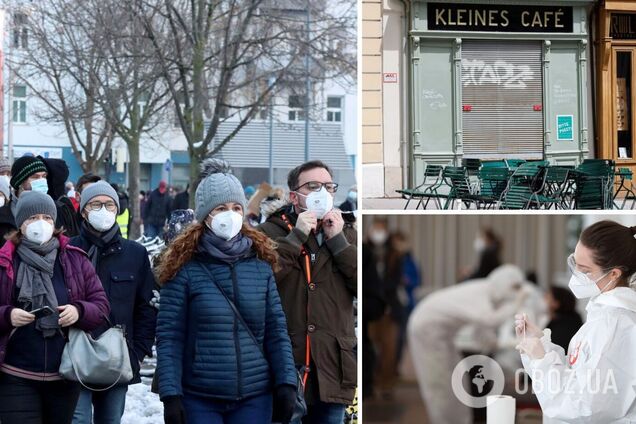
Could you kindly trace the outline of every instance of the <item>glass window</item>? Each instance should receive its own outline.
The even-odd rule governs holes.
[[[290,95],[288,99],[288,105],[289,109],[288,114],[288,121],[305,121],[304,104],[304,96],[296,95]]]
[[[20,123],[25,123],[27,118],[26,111],[27,111],[26,90],[26,85],[13,85],[13,98],[12,102],[13,114],[12,118],[13,122]]]
[[[342,122],[342,110],[341,112],[342,104],[342,97],[329,96],[327,99],[327,122]]]
[[[624,51],[617,51],[616,56],[616,121],[618,149],[617,156],[620,159],[632,158],[632,141],[633,137],[632,122],[632,92],[632,53]]]

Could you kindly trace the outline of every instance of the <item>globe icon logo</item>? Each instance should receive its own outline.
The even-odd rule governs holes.
[[[494,385],[494,380],[488,378],[484,370],[485,367],[481,365],[474,365],[468,372],[464,374],[463,381],[465,388],[468,393],[478,394],[478,397],[481,397],[490,394]],[[475,390],[471,390],[470,386],[466,387],[467,383],[471,384]]]
[[[487,406],[487,397],[501,395],[503,391],[504,383],[504,376],[503,371],[499,365],[493,359],[483,355],[472,355],[459,362],[455,368],[452,375],[452,388],[454,393],[459,400],[466,405],[472,408],[482,408]]]

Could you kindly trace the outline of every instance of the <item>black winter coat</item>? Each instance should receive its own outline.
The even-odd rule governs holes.
[[[139,362],[143,361],[145,356],[152,356],[152,348],[155,339],[156,311],[149,303],[153,295],[152,291],[155,286],[155,279],[151,270],[147,252],[145,248],[138,243],[125,239],[119,233],[104,250],[97,265],[97,273],[101,281],[111,306],[110,319],[114,326],[118,324],[125,327],[131,361],[134,373],[134,377],[131,383],[140,383],[139,368]],[[80,231],[80,235],[71,239],[71,245],[76,246],[88,253],[92,244],[88,230],[83,226]],[[97,334],[107,328],[100,328]]]
[[[2,207],[0,207],[0,247],[3,246],[6,241],[5,236],[13,231],[17,229],[16,226],[14,217],[9,204],[6,204]]]
[[[157,226],[163,226],[170,214],[172,201],[166,190],[165,194],[161,194],[158,189],[154,189],[151,193],[145,207],[143,219],[145,224]]]

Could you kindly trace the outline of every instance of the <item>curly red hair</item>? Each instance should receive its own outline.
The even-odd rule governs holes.
[[[175,238],[160,258],[160,263],[157,270],[159,284],[163,285],[168,281],[174,278],[178,272],[187,262],[191,260],[196,250],[200,240],[205,230],[205,225],[201,223],[194,223]],[[244,223],[240,232],[253,241],[252,247],[256,253],[258,258],[269,263],[274,271],[279,270],[278,261],[277,247],[276,243],[263,233],[256,230]]]

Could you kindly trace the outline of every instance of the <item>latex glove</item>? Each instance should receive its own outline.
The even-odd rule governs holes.
[[[542,359],[545,355],[545,351],[542,343],[540,339],[536,337],[526,337],[526,339],[521,341],[515,348],[521,352],[519,353],[525,354],[532,359]]]
[[[185,410],[182,403],[181,396],[169,396],[162,400],[164,407],[164,420],[165,424],[186,424],[186,419]]]
[[[153,296],[149,303],[152,306],[156,309],[158,310],[160,306],[160,292],[156,290],[152,290]]]
[[[278,422],[286,424],[290,422],[296,405],[296,395],[297,391],[295,387],[290,385],[281,385],[275,389],[274,396],[274,415],[272,418],[272,422]]]
[[[543,334],[542,330],[534,324],[528,321],[527,315],[524,313],[515,315],[515,331],[518,338],[523,338],[524,334],[524,326],[525,328],[525,337],[531,337],[542,338]]]
[[[298,215],[296,224],[296,228],[304,234],[308,236],[311,231],[316,229],[317,225],[317,218],[314,212],[310,211],[304,211]]]

